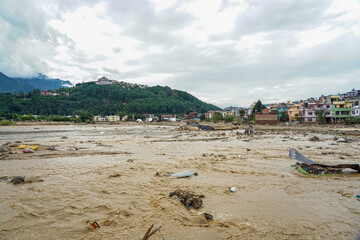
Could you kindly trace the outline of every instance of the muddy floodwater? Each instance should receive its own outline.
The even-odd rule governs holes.
[[[149,226],[163,227],[149,239],[183,240],[206,239],[356,239],[360,231],[360,202],[356,196],[360,194],[360,174],[343,174],[328,176],[311,176],[300,173],[292,166],[296,162],[288,157],[290,148],[296,148],[305,156],[321,164],[360,163],[360,129],[305,127],[255,127],[255,136],[243,136],[245,125],[233,130],[201,131],[186,131],[179,129],[179,125],[122,124],[118,125],[32,125],[0,127],[0,145],[6,144],[0,153],[0,177],[25,176],[25,183],[13,184],[4,178],[0,182],[0,239],[142,239]],[[202,208],[197,209],[182,205],[179,200],[168,194],[178,189],[189,191],[195,194],[204,195]],[[188,178],[170,178],[170,174],[188,170],[199,175]],[[24,153],[16,147],[21,144],[40,145],[34,153]],[[95,229],[88,224],[96,221],[101,227]],[[207,220],[203,213],[212,214],[213,220]],[[338,137],[345,137],[348,142],[338,142]],[[309,141],[316,135],[320,141]],[[230,192],[229,187],[236,187],[236,192]]]

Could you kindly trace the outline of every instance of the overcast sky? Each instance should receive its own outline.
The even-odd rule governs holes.
[[[266,103],[294,100],[347,91],[354,87],[360,90],[360,0],[354,0],[199,0],[43,0],[0,0],[0,71],[12,77],[29,77],[42,73],[54,78],[69,80],[74,83],[95,80],[100,76],[123,81],[153,85],[165,85],[176,89],[188,91],[202,100],[222,107],[231,106],[247,106],[259,99]]]

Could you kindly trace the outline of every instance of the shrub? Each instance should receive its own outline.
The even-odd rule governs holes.
[[[13,122],[8,120],[1,120],[0,122],[0,126],[8,126],[13,124]]]
[[[359,118],[349,117],[351,118],[346,118],[344,122],[345,122],[345,125],[360,124],[360,118]]]
[[[227,124],[228,123],[233,122],[234,118],[233,116],[227,116],[229,117],[225,117],[224,120]]]

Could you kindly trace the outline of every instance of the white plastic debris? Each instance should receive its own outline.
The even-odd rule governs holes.
[[[170,177],[181,178],[186,177],[190,177],[192,176],[192,172],[189,170],[186,171],[177,173],[175,173],[171,175],[170,176]]]
[[[237,187],[232,187],[228,189],[230,190],[228,191],[232,192],[236,192],[237,191]]]

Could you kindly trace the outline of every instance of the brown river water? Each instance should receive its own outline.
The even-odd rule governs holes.
[[[0,239],[141,239],[151,224],[162,229],[150,238],[155,240],[192,239],[357,239],[360,229],[360,202],[356,197],[360,192],[360,174],[345,174],[329,176],[310,176],[301,174],[292,166],[296,162],[288,157],[289,149],[294,147],[314,161],[325,164],[360,163],[360,138],[357,129],[347,132],[348,143],[339,143],[332,138],[346,133],[308,128],[296,131],[284,127],[264,128],[255,127],[256,134],[252,138],[241,135],[244,130],[220,131],[180,131],[177,126],[165,125],[124,124],[120,125],[33,125],[0,127],[0,145],[12,142],[5,147],[16,154],[0,153],[0,176],[25,176],[25,183],[16,185],[0,180]],[[202,209],[188,209],[177,199],[169,197],[169,192],[181,189],[204,195]],[[28,144],[38,144],[39,148],[34,153],[24,154],[17,146],[16,140]],[[189,178],[171,178],[167,175],[187,170],[199,173]],[[95,220],[101,227],[95,229],[88,224]],[[213,214],[213,220],[206,220],[203,213]],[[320,141],[312,142],[308,140],[313,136],[319,137]],[[237,187],[237,192],[229,192],[228,187]],[[46,150],[50,146],[54,146],[56,150]]]

